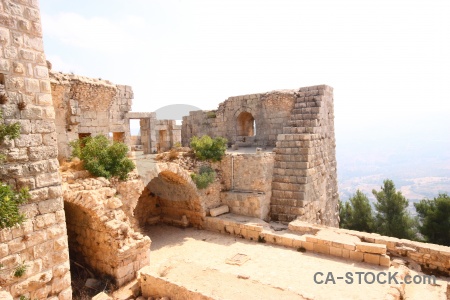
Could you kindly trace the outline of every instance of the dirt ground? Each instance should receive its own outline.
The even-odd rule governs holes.
[[[344,276],[346,272],[374,272],[389,271],[385,268],[361,263],[357,263],[312,253],[303,253],[283,247],[267,244],[257,243],[234,237],[202,230],[189,228],[183,229],[162,225],[147,227],[146,232],[152,239],[150,269],[158,275],[179,283],[192,290],[196,290],[212,296],[217,299],[383,299],[389,289],[389,284],[357,284],[357,275],[354,275],[355,282],[350,285],[335,277]],[[318,284],[313,281],[315,272],[321,272],[325,275],[316,278],[325,281],[328,272],[332,272],[336,283]],[[234,264],[230,264],[233,257],[237,258]]]

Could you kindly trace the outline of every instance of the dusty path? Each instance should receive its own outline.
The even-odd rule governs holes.
[[[162,277],[166,277],[194,290],[206,292],[218,299],[377,299],[383,299],[388,290],[388,284],[347,284],[342,280],[336,280],[336,284],[316,284],[313,279],[315,272],[332,272],[334,276],[345,276],[345,272],[375,272],[386,271],[388,269],[361,263],[354,263],[344,260],[311,253],[303,253],[282,247],[266,244],[257,243],[233,237],[202,230],[190,229],[182,229],[161,225],[147,228],[147,234],[152,238],[151,253],[151,269]],[[240,265],[232,265],[225,262],[237,254],[244,254],[249,260],[245,261],[245,256],[241,256],[245,262]],[[317,278],[325,280],[326,275]]]

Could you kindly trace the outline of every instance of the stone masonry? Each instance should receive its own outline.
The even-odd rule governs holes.
[[[277,135],[283,133],[283,127],[288,126],[287,122],[289,121],[291,112],[294,107],[295,96],[293,90],[283,90],[272,92],[231,97],[219,105],[218,109],[213,111],[196,111],[190,112],[189,116],[183,117],[182,130],[182,142],[185,147],[189,144],[189,139],[193,136],[201,136],[206,134],[214,137],[219,136],[227,138],[230,143],[245,146],[272,147],[276,145]]]
[[[54,122],[55,112],[52,102],[49,74],[44,53],[38,1],[33,0],[1,1],[0,6],[0,82],[7,96],[7,102],[0,105],[6,123],[20,122],[21,126],[21,137],[11,141],[7,141],[0,146],[0,151],[6,155],[7,159],[0,167],[0,180],[9,184],[15,188],[28,187],[31,195],[30,201],[21,207],[21,211],[26,214],[27,219],[21,226],[0,230],[0,286],[11,294],[16,299],[22,296],[34,299],[71,299],[72,295],[70,281],[68,246],[60,178],[57,157],[57,135]],[[16,277],[12,274],[21,266],[26,266],[26,272],[20,277]]]
[[[335,148],[333,98],[332,88],[328,86],[323,85],[301,88],[295,94],[295,103],[288,126],[283,128],[283,134],[278,135],[277,147],[275,149],[276,154],[272,186],[271,219],[286,222],[294,220],[298,217],[304,221],[338,227],[338,201],[337,178]]]
[[[106,80],[94,79],[76,75],[66,74],[50,71],[51,86],[53,102],[56,115],[56,129],[58,141],[59,158],[70,158],[71,150],[68,142],[90,135],[94,136],[102,134],[107,136],[111,134],[114,141],[130,143],[130,137],[129,124],[124,116],[131,110],[133,95],[131,87],[123,85],[116,85]]]
[[[195,111],[183,118],[182,133],[182,143],[187,146],[192,136],[209,135],[213,137],[221,136],[227,138],[229,143],[242,147],[249,146],[275,149],[273,172],[272,168],[250,175],[235,176],[237,184],[246,178],[253,182],[260,180],[271,182],[271,191],[256,189],[262,193],[253,195],[254,200],[248,202],[250,195],[240,194],[239,190],[246,192],[249,188],[242,189],[233,187],[222,193],[222,202],[232,207],[233,212],[254,216],[266,217],[266,213],[260,214],[261,210],[249,209],[249,205],[263,207],[269,202],[264,199],[270,196],[270,219],[286,223],[298,218],[304,221],[338,227],[338,199],[334,125],[333,89],[325,84],[292,90],[284,90],[265,93],[232,97],[220,104],[216,111]],[[244,158],[239,164],[245,166],[251,164],[251,155]],[[242,186],[250,187],[248,182]],[[226,192],[234,189],[233,193]]]

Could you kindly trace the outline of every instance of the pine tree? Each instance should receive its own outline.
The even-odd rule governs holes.
[[[419,203],[414,203],[417,212],[420,220],[419,231],[424,237],[427,242],[450,246],[450,196],[444,193],[445,194],[440,194],[432,200],[426,199],[421,200]]]
[[[412,239],[416,239],[416,223],[414,219],[412,219],[406,209],[408,206],[408,200],[404,197],[400,191],[396,191],[395,185],[392,180],[386,179],[384,181],[380,191],[378,192],[374,189],[372,192],[376,198],[375,208],[376,212],[375,219],[375,225],[376,227],[374,231],[380,234],[399,238]]]
[[[356,193],[345,204],[340,206],[340,227],[343,228],[360,231],[371,232],[373,231],[373,225],[374,221],[372,209],[368,198],[363,192],[358,189]]]

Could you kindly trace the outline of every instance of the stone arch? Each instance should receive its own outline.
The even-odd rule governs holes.
[[[251,122],[249,127],[254,128],[253,132],[251,136],[255,136],[256,132],[256,126],[257,124],[255,116],[257,115],[257,112],[253,107],[243,106],[234,111],[232,119],[232,123],[228,132],[233,141],[240,139],[237,137],[248,137],[249,132],[245,133],[245,129],[244,131],[245,135],[241,135],[240,129],[246,127],[241,125],[239,121],[240,120],[244,121],[244,125],[246,120]]]
[[[237,134],[239,136],[254,136],[256,133],[255,123],[255,119],[251,113],[247,112],[242,112],[237,116],[236,120]]]
[[[64,189],[64,206],[69,245],[70,260],[78,261],[89,267],[100,275],[109,275],[116,285],[121,286],[135,278],[138,270],[149,263],[150,238],[134,231],[131,227],[127,217],[121,209],[122,203],[119,198],[115,197],[116,190],[109,187],[109,182],[103,178],[91,179],[73,183],[79,188],[72,186]]]
[[[195,184],[192,180],[188,172],[173,163],[157,163],[156,174],[151,175],[143,179],[145,188],[138,202],[134,211],[134,215],[138,222],[139,226],[143,226],[156,223],[160,221],[174,225],[185,226],[192,225],[196,227],[201,227],[206,214]]]

